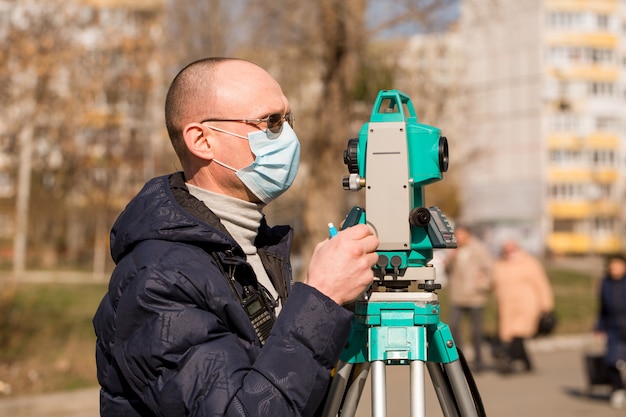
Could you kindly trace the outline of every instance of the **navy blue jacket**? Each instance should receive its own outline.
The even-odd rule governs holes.
[[[291,269],[288,261],[292,232],[288,226],[269,228],[263,221],[256,243],[265,268],[284,300],[283,308],[265,344],[262,348],[248,317],[238,302],[212,254],[218,253],[222,263],[234,268],[239,279],[255,279],[242,250],[211,211],[187,192],[181,172],[149,181],[118,218],[111,231],[111,253],[116,265],[108,289],[94,317],[98,379],[101,386],[101,416],[312,416],[319,405],[327,389],[330,373],[348,337],[352,314],[319,292],[304,283],[291,284]]]
[[[626,276],[619,280],[614,280],[607,276],[601,281],[600,296],[600,312],[597,324],[595,329],[606,332],[607,342],[607,349],[605,355],[605,362],[610,365],[615,365],[618,359],[626,360]]]

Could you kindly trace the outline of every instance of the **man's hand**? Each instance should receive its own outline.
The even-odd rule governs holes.
[[[363,224],[358,224],[339,232],[337,236],[319,243],[316,247],[310,261],[307,273],[306,283],[315,288],[333,300],[338,304],[342,305],[353,301],[368,288],[374,278],[372,268],[379,258],[376,252],[379,242],[369,227]]]

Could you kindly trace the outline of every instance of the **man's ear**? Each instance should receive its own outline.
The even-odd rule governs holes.
[[[183,137],[186,145],[190,153],[199,158],[206,160],[213,160],[213,155],[212,148],[210,144],[211,130],[199,123],[190,123],[183,128]]]

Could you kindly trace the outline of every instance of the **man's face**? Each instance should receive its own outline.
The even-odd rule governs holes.
[[[617,280],[622,279],[626,271],[626,264],[623,260],[614,258],[610,260],[608,267],[609,274],[611,278]]]
[[[507,258],[514,254],[518,251],[518,245],[513,241],[506,241],[503,245],[501,251],[503,258]]]
[[[215,96],[211,98],[208,107],[214,112],[205,118],[220,119],[262,119],[273,113],[285,114],[290,111],[289,103],[278,83],[266,72],[257,66],[247,62],[233,61],[222,65],[217,75],[217,80],[219,87]],[[235,169],[240,169],[249,165],[254,161],[255,157],[250,148],[248,141],[226,133],[207,128],[206,134],[212,148],[213,158]],[[215,177],[216,182],[226,189],[224,193],[252,201],[259,201],[241,182],[235,172],[217,164],[210,164],[211,175]],[[210,122],[211,126],[245,137],[252,132],[266,129],[265,123],[258,124],[235,121]]]

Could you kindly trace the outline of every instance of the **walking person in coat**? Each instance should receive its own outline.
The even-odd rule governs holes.
[[[101,416],[248,416],[312,416],[319,407],[327,389],[331,372],[349,336],[352,314],[342,306],[356,299],[372,283],[378,240],[366,225],[353,226],[318,244],[308,264],[306,282],[293,283],[289,258],[293,230],[286,226],[269,227],[262,209],[289,188],[298,170],[300,148],[289,103],[277,82],[264,70],[251,62],[234,59],[212,58],[195,61],[181,70],[170,85],[165,104],[165,122],[183,171],[150,180],[116,220],[111,233],[111,253],[116,264],[108,289],[94,317],[98,379],[101,386]]]
[[[626,363],[626,258],[622,255],[610,256],[607,262],[607,270],[602,280],[600,290],[600,310],[595,330],[600,333],[604,333],[606,337],[606,344],[605,361],[606,371],[612,386],[612,392],[610,400],[612,407],[620,409],[626,407],[626,393],[623,380],[617,365]]]
[[[498,317],[498,335],[503,348],[499,366],[502,373],[507,373],[513,370],[516,361],[521,361],[523,370],[528,372],[533,369],[532,361],[525,347],[525,340],[533,337],[537,334],[539,319],[542,313],[552,311],[554,307],[553,292],[544,268],[538,259],[521,248],[515,240],[509,240],[502,246],[501,257],[494,266],[493,285],[497,305]]]
[[[463,344],[461,327],[462,319],[469,316],[471,327],[471,340],[474,352],[473,365],[474,372],[480,372],[484,365],[481,350],[483,338],[483,315],[491,285],[493,263],[493,259],[488,249],[470,230],[466,225],[456,225],[454,232],[457,240],[458,248],[450,253],[446,259],[448,275],[448,285],[450,292],[451,309],[450,328],[456,342],[460,348]]]

